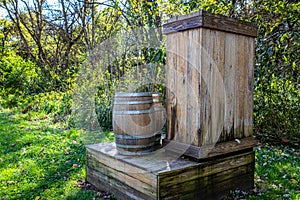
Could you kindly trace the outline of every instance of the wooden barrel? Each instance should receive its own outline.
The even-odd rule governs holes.
[[[140,155],[149,153],[153,151],[158,147],[160,143],[161,133],[164,123],[165,115],[164,109],[160,100],[160,93],[144,92],[138,93],[117,93],[114,98],[113,119],[113,128],[116,145],[117,149],[120,154],[127,155]]]

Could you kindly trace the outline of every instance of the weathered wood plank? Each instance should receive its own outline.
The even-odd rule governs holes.
[[[228,192],[230,189],[234,189],[240,187],[242,183],[241,182],[245,181],[249,188],[253,187],[254,167],[254,155],[251,151],[243,154],[239,155],[232,156],[217,160],[208,162],[200,163],[196,166],[189,167],[184,169],[180,171],[162,172],[158,177],[159,193],[159,197],[163,199],[174,199],[175,197],[179,197],[183,199],[188,199],[186,198],[194,199],[197,195],[202,193],[203,196],[212,196],[220,198],[220,193]],[[239,178],[244,177],[238,181],[236,180],[237,176]],[[218,194],[217,196],[213,195],[217,192]]]
[[[246,86],[245,85],[245,75],[244,52],[245,54],[244,48],[245,50],[244,41],[244,36],[237,35],[236,38],[236,48],[235,46],[236,52],[236,56],[237,56],[235,68],[235,78],[234,76],[235,83],[234,88],[235,92],[234,101],[234,138],[242,138],[243,136],[243,122],[244,118],[243,114],[244,110],[244,96],[245,92],[244,91]],[[243,49],[243,52],[238,50]]]
[[[190,41],[191,45],[189,50],[191,54],[191,57],[189,61],[191,66],[191,76],[189,84],[189,92],[190,96],[188,98],[190,109],[189,107],[188,115],[191,115],[190,120],[186,122],[189,126],[189,131],[188,129],[187,134],[189,134],[189,144],[192,144],[197,146],[201,144],[201,139],[198,135],[200,132],[200,123],[201,125],[200,116],[201,112],[200,99],[198,98],[200,94],[201,80],[201,50],[200,52],[201,44],[201,37],[202,31],[200,30],[192,29],[191,32]]]
[[[247,137],[239,140],[239,143],[235,141],[230,141],[226,142],[218,143],[214,145],[199,146],[189,145],[191,144],[182,143],[174,141],[166,141],[167,145],[163,148],[167,151],[172,152],[178,155],[182,155],[184,152],[184,155],[192,157],[198,159],[203,159],[210,158],[222,155],[233,153],[247,149],[250,149],[257,145],[257,141],[255,138],[251,137]],[[185,150],[185,152],[182,151]]]
[[[245,151],[230,155],[224,155],[213,160],[205,160],[197,162],[161,151],[145,156],[123,156],[115,153],[117,148],[111,143],[97,145],[87,145],[87,180],[98,188],[104,190],[113,192],[120,199],[172,199],[176,198],[185,199],[195,199],[200,194],[209,198],[212,196],[219,198],[228,191],[244,184],[248,187],[253,187],[254,157],[254,153],[251,148]],[[139,174],[134,173],[139,172]]]
[[[133,174],[142,174],[146,172],[151,172],[150,174],[146,173],[147,177],[143,177],[155,182],[154,174],[166,169],[171,169],[175,171],[176,167],[169,164],[179,157],[173,155],[165,154],[165,149],[159,150],[153,153],[148,155],[138,156],[124,156],[117,153],[116,147],[114,143],[105,143],[103,144],[87,145],[87,156],[93,156],[97,159],[99,163],[109,166],[114,169],[118,171],[127,171]],[[187,159],[177,161],[182,165],[177,168],[190,166],[194,164],[194,162]]]
[[[235,80],[236,50],[235,51],[236,44],[235,46],[236,40],[236,35],[228,33],[226,33],[225,36],[225,54],[224,77],[226,77],[224,81],[225,85],[225,109],[224,130],[224,136],[222,141],[231,140],[235,139],[233,134],[234,132],[234,108],[235,104],[234,100],[235,94]]]
[[[87,168],[87,181],[91,183],[96,187],[101,190],[113,193],[117,198],[117,199],[128,200],[136,199],[137,200],[156,199],[156,193],[150,196],[136,190],[137,187],[132,188],[127,185],[127,184],[123,182],[125,180],[120,180],[109,178],[106,173],[101,173],[94,170],[88,167]]]
[[[176,92],[177,106],[177,112],[178,128],[178,132],[183,134],[177,134],[177,138],[176,139],[177,141],[186,142],[186,128],[187,124],[186,123],[186,113],[187,105],[186,101],[187,95],[186,85],[187,77],[187,44],[186,40],[188,40],[188,32],[182,32],[177,35],[179,35],[178,46],[178,53],[177,55],[179,60],[177,68],[177,88]]]
[[[193,59],[195,59],[193,48],[192,40],[193,36],[193,30],[189,30],[187,31],[186,52],[186,65],[187,71],[185,85],[186,83],[186,109],[185,107],[186,115],[186,123],[185,121],[186,127],[186,132],[185,143],[192,143],[193,141],[194,130],[195,126],[191,125],[194,123],[195,117],[195,111],[194,113],[195,107],[195,95],[194,97],[192,86],[193,82],[193,74],[195,74],[193,63]]]
[[[213,70],[212,79],[212,92],[211,90],[212,95],[211,100],[212,98],[212,131],[211,135],[212,139],[212,144],[214,144],[218,141],[222,134],[224,124],[225,106],[225,94],[224,75],[225,53],[225,33],[218,31],[212,31],[212,37],[211,35],[212,41],[212,66]]]
[[[166,135],[167,139],[173,139],[173,137],[171,133],[172,128],[171,127],[171,123],[172,117],[171,112],[172,106],[171,101],[172,103],[171,95],[172,97],[172,91],[169,89],[173,87],[173,83],[172,80],[174,80],[174,74],[172,73],[172,69],[174,66],[173,59],[174,61],[174,46],[172,42],[173,39],[175,34],[170,34],[169,37],[166,38],[166,49],[168,57],[168,59],[166,59],[166,75],[165,79],[167,88],[166,89],[166,111],[167,115],[166,122],[167,131],[168,131]]]
[[[134,157],[128,156],[124,156],[120,155],[115,152],[114,153],[115,147],[116,146],[110,145],[106,145],[106,148],[103,152],[102,145],[97,145],[91,146],[90,144],[87,148],[87,164],[94,161],[103,164],[107,166],[111,166],[114,170],[122,172],[126,172],[130,173],[132,177],[136,178],[140,178],[140,175],[143,174],[143,181],[150,184],[154,184],[156,180],[155,176],[149,173],[146,173],[145,168],[148,168],[149,165],[151,165],[151,161],[146,159],[141,160],[140,162],[142,162],[144,166],[142,167],[138,167],[131,164],[132,160],[135,160]],[[105,155],[107,156],[102,156]]]
[[[257,27],[253,23],[249,23],[241,21],[231,18],[220,15],[215,15],[202,10],[197,12],[186,15],[179,16],[169,19],[166,24],[163,25],[163,33],[168,34],[189,29],[198,28],[202,27],[207,28],[219,30],[233,33],[240,34],[252,37],[257,37]]]
[[[245,45],[246,53],[245,51],[246,74],[247,78],[245,84],[246,90],[245,101],[246,101],[244,109],[245,109],[244,132],[244,136],[247,137],[253,135],[253,110],[254,104],[253,100],[254,90],[254,64],[255,48],[254,49],[255,43],[255,39],[253,38],[247,38],[245,41]]]
[[[202,31],[202,40],[201,44],[202,50],[201,61],[202,59],[201,74],[201,86],[200,99],[202,108],[201,115],[201,141],[202,141],[201,145],[207,145],[211,143],[211,119],[211,86],[211,72],[212,68],[211,63],[211,47],[210,49],[211,42],[211,38],[207,36],[211,35],[210,34],[210,30],[204,29]]]
[[[215,140],[219,139],[217,140],[222,141],[222,139],[226,141],[226,138],[224,138],[224,133],[223,131],[225,123],[224,124],[225,116],[225,101],[226,95],[225,97],[226,92],[225,87],[225,81],[224,83],[225,77],[225,67],[224,69],[225,63],[225,32],[217,31],[215,31],[215,35],[213,47],[214,54],[213,55],[213,60],[215,64],[216,62],[216,71],[214,79],[215,83],[215,101],[216,99],[215,110],[216,108],[215,117],[216,123],[217,125],[214,131],[216,136]]]
[[[100,164],[99,161],[90,156],[88,158],[88,165],[89,169],[94,171],[94,173],[104,174],[107,178],[107,179],[112,180],[121,181],[128,187],[134,188],[138,191],[149,196],[154,196],[152,195],[156,193],[156,185],[157,187],[156,181],[148,181],[150,180],[146,177],[150,175],[154,176],[149,172],[145,171],[143,173],[137,174],[133,172],[129,169],[125,169],[121,171],[118,171],[109,165]],[[137,184],[140,187],[136,187]]]
[[[252,178],[253,180],[254,173],[254,169],[252,163],[245,165],[208,176],[203,177],[199,177],[193,176],[195,178],[182,182],[182,177],[190,176],[187,174],[180,174],[180,176],[176,176],[176,180],[178,180],[181,182],[171,183],[165,184],[165,182],[159,182],[164,180],[160,176],[158,181],[160,186],[159,197],[162,199],[173,199],[177,197],[181,199],[188,199],[186,198],[192,199],[199,198],[198,194],[201,194],[202,197],[214,196],[216,198],[215,193],[222,193],[226,190],[225,194],[228,194],[229,190],[232,189],[239,188],[242,181],[235,181],[236,177],[241,178],[247,182]],[[253,181],[249,181],[250,188],[254,186]],[[218,194],[219,197],[223,195]],[[194,170],[198,170],[198,168]]]
[[[158,174],[161,179],[160,183],[163,183],[171,185],[172,184],[176,184],[182,182],[188,181],[196,178],[209,176],[215,174],[222,172],[245,165],[252,163],[253,163],[255,157],[252,151],[248,151],[248,152],[222,158],[219,158],[212,161],[199,162],[198,164],[176,170],[168,171],[162,171]],[[180,180],[176,180],[176,177],[173,176],[178,174],[182,174]]]
[[[175,133],[179,132],[178,131],[177,110],[176,87],[177,89],[177,73],[178,43],[178,34],[172,34],[168,37],[166,45],[170,47],[167,50],[168,57],[167,62],[167,73],[166,77],[168,77],[167,94],[167,99],[166,97],[167,105],[167,138],[170,139],[175,139]]]

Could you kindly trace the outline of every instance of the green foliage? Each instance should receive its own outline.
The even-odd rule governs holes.
[[[26,96],[28,97],[24,98],[22,103],[19,107],[22,113],[29,113],[29,115],[32,115],[32,112],[40,113],[45,114],[49,118],[55,123],[59,122],[63,122],[67,123],[71,113],[72,99],[72,94],[70,91],[64,92],[57,92],[51,91],[53,92],[44,93],[40,93],[36,95],[30,96]]]
[[[95,96],[95,110],[97,114],[97,117],[100,127],[104,129],[105,130],[112,130],[112,114],[113,104],[113,100],[115,89],[115,88],[110,87],[110,89],[109,90],[99,87],[97,92]]]
[[[300,116],[299,91],[299,86],[295,83],[285,78],[279,78],[272,75],[268,82],[269,83],[259,84],[256,86],[255,99],[255,116],[256,132],[260,137],[262,141],[270,139],[277,141],[281,141],[281,138],[286,137],[290,138],[291,137],[299,138],[299,134],[300,126],[299,122]],[[299,141],[293,141],[294,145],[299,145]],[[271,134],[274,137],[270,137]]]
[[[300,89],[299,80],[299,70],[300,62],[299,58],[300,50],[300,21],[299,12],[300,2],[295,3],[291,1],[261,1],[255,1],[254,7],[256,8],[253,19],[259,25],[259,35],[257,39],[255,77],[255,127],[258,134],[262,139],[266,139],[265,135],[274,135],[278,138],[285,136],[299,138],[300,131],[300,102],[299,93]]]
[[[2,97],[2,100],[5,105],[10,107],[18,105],[18,100],[24,96],[33,94],[37,92],[40,78],[38,69],[36,71],[36,64],[30,61],[25,60],[19,56],[12,52],[11,52],[6,55],[2,56],[0,63],[0,93]]]

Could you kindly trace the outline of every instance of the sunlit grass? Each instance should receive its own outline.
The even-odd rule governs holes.
[[[299,149],[296,149],[280,146],[275,147],[271,146],[266,146],[262,147],[258,147],[256,150],[257,151],[256,155],[255,178],[255,183],[257,188],[261,191],[261,195],[257,197],[253,197],[250,199],[296,199],[296,197],[300,192],[300,162]]]
[[[95,191],[85,191],[76,186],[79,180],[84,182],[85,178],[85,148],[81,138],[83,131],[78,131],[74,129],[70,129],[60,123],[55,124],[51,122],[51,118],[45,114],[29,113],[24,114],[2,109],[0,113],[0,199],[92,199],[97,196]],[[104,134],[110,137],[103,137],[107,141],[111,138],[110,134]]]

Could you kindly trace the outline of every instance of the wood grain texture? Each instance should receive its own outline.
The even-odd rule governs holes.
[[[207,29],[203,29],[202,31],[201,52],[202,50],[201,58],[202,62],[201,71],[201,79],[200,100],[202,109],[201,114],[201,119],[200,117],[201,125],[200,129],[201,131],[201,141],[202,141],[201,145],[206,145],[211,143],[212,141],[211,133],[212,129],[211,123],[212,121],[212,97],[212,84],[211,86],[212,80],[212,57],[211,59],[212,52],[211,45],[212,37],[209,37],[211,30]]]
[[[171,95],[167,95],[167,114],[168,118],[167,135],[167,139],[177,142],[200,147],[207,146],[220,142],[227,142],[235,139],[249,137],[253,135],[253,86],[254,52],[254,38],[241,34],[201,26],[196,28],[188,29],[178,32],[173,32],[167,35],[167,46],[172,47],[172,55],[167,48],[167,58],[168,68],[166,76],[167,78],[167,87]],[[189,16],[177,17],[178,22],[188,20]],[[199,13],[194,13],[190,17],[197,18]],[[178,23],[175,19],[169,23]]]
[[[225,36],[225,63],[224,68],[225,66],[224,72],[225,94],[225,111],[224,132],[223,134],[224,136],[221,141],[230,140],[234,139],[234,112],[235,100],[234,102],[235,94],[235,76],[236,70],[235,72],[236,60],[236,35],[228,33],[226,33]]]
[[[188,100],[188,114],[189,118],[188,118],[186,123],[188,126],[187,135],[188,133],[188,138],[187,142],[189,142],[194,145],[198,146],[201,142],[201,138],[199,136],[201,123],[200,123],[201,114],[201,110],[202,110],[199,97],[201,88],[201,50],[200,52],[201,45],[202,31],[194,29],[190,31],[190,41],[189,39],[190,47],[188,50],[191,55],[188,62],[190,67],[190,73],[188,77],[188,95],[189,93]],[[190,49],[195,49],[194,51]]]
[[[166,24],[163,25],[163,33],[166,34],[187,30],[187,29],[200,28],[200,27],[218,30],[226,32],[232,32],[230,33],[240,34],[252,37],[257,37],[257,28],[254,24],[238,20],[221,15],[215,15],[202,10],[197,12],[185,15],[174,17],[168,20]]]
[[[178,34],[170,34],[167,38],[167,43],[166,41],[167,49],[167,50],[169,57],[166,62],[167,66],[166,74],[168,74],[168,76],[166,76],[166,81],[167,91],[166,95],[167,107],[167,131],[168,129],[167,138],[170,139],[174,139],[176,131],[177,132],[178,132],[177,119],[177,104],[176,100],[177,70],[177,52],[178,48],[177,44],[178,38]]]
[[[245,65],[247,76],[246,82],[245,84],[246,88],[246,92],[245,101],[246,101],[244,109],[245,110],[244,131],[244,136],[247,137],[253,135],[253,117],[254,101],[253,103],[254,95],[254,68],[255,62],[254,64],[255,50],[255,39],[253,38],[246,38],[245,46],[246,50],[245,57]]]
[[[200,167],[178,174],[168,175],[168,177],[172,177],[172,179],[164,179],[167,177],[159,176],[159,185],[160,189],[159,198],[162,199],[174,199],[178,198],[183,199],[199,199],[199,194],[206,199],[219,199],[220,196],[228,194],[228,188],[233,187],[241,187],[242,181],[247,183],[248,185],[247,189],[251,189],[253,186],[253,181],[250,181],[251,177],[253,179],[254,172],[253,169],[253,165],[250,163],[241,166],[226,170],[203,177],[197,176],[202,174],[202,170],[205,171],[205,167],[202,168]],[[211,169],[215,166],[210,165]],[[235,179],[241,179],[238,181]]]
[[[163,148],[167,151],[172,152],[178,155],[182,155],[183,154],[200,160],[225,155],[234,153],[255,147],[257,145],[257,141],[255,138],[251,137],[247,137],[247,138],[240,139],[239,142],[235,141],[230,141],[226,142],[218,143],[215,145],[211,145],[201,146],[201,147],[189,144],[177,142],[175,141],[165,141],[167,145]]]
[[[234,100],[234,138],[239,138],[243,137],[243,125],[244,115],[243,117],[244,107],[245,102],[244,95],[246,86],[245,85],[245,79],[246,77],[244,59],[245,50],[244,41],[245,37],[237,35],[236,38],[236,43],[235,47],[236,57],[235,70],[234,83],[235,81],[234,88],[235,93]]]
[[[130,200],[134,199],[139,200],[152,199],[156,199],[155,197],[146,195],[146,194],[140,192],[134,188],[130,187],[120,180],[114,179],[110,177],[105,173],[104,174],[97,171],[91,168],[87,167],[87,178],[86,176],[87,181],[91,183],[97,188],[102,191],[106,191],[112,193],[119,199],[126,200]]]
[[[177,109],[176,108],[177,113],[178,127],[178,132],[186,133],[186,122],[187,114],[186,116],[187,102],[187,89],[186,91],[187,85],[187,81],[186,83],[187,77],[187,60],[188,32],[180,32],[182,33],[178,33],[179,37],[177,41],[178,43],[178,48],[177,55],[181,55],[178,57],[177,74],[177,83],[176,98],[177,105],[176,103]],[[174,136],[176,140],[184,142],[186,141],[186,134],[178,134]]]
[[[147,200],[154,199],[199,199],[199,195],[206,199],[219,199],[229,192],[229,190],[237,188],[246,189],[253,187],[254,159],[254,152],[250,149],[234,155],[224,155],[217,159],[197,162],[161,151],[145,156],[124,156],[116,153],[116,146],[112,143],[106,143],[104,144],[87,146],[87,181],[94,185],[99,189],[115,193],[117,199],[143,199]]]

